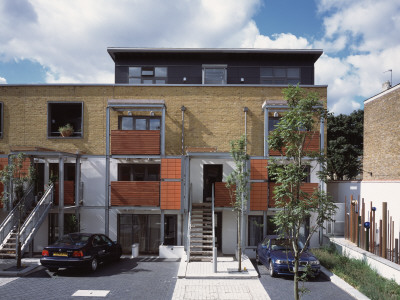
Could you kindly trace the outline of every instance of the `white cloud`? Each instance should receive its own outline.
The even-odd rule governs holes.
[[[0,84],[7,84],[7,82],[5,78],[1,77],[0,78]]]

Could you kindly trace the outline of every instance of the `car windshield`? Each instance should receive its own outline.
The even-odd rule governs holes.
[[[57,242],[60,243],[61,243],[73,245],[85,245],[89,238],[89,236],[75,233],[76,234],[71,234],[65,235]]]
[[[272,240],[271,241],[271,250],[275,250],[274,251],[278,250],[282,250],[286,251],[287,250],[292,250],[292,247],[288,239],[274,239]],[[304,246],[303,243],[299,242],[299,247],[301,250]]]

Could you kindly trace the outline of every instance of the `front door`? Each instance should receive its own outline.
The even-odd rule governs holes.
[[[203,189],[203,202],[211,202],[212,200],[212,184],[216,182],[222,182],[223,170],[223,165],[217,164],[207,164],[203,165],[203,184],[204,182]]]

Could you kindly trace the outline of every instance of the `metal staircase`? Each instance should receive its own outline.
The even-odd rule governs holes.
[[[190,261],[212,261],[213,249],[213,234],[212,211],[212,203],[193,203],[191,211],[190,234]]]
[[[34,236],[46,217],[51,207],[53,200],[54,187],[52,184],[45,192],[43,196],[37,204],[35,203],[35,199],[33,191],[33,186],[30,187],[24,197],[10,213],[0,226],[0,239],[1,243],[0,248],[0,258],[16,258],[18,238],[18,223],[21,222],[21,226],[19,238],[21,245],[21,256],[26,251]]]

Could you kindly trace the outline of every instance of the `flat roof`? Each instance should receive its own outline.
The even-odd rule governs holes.
[[[121,47],[108,47],[107,51],[114,61],[116,53],[197,53],[201,54],[208,53],[210,54],[215,53],[238,54],[309,54],[315,56],[315,59],[318,59],[323,53],[323,49],[280,49],[258,48],[151,48]]]

